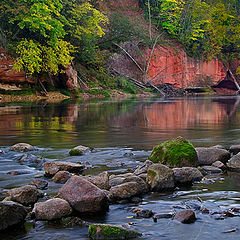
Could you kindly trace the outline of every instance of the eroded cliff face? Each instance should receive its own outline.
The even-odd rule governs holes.
[[[14,70],[13,69],[14,59],[13,59],[8,55],[6,53],[3,49],[0,49],[0,81],[4,83],[22,83],[28,81],[28,82],[32,82],[32,80],[30,79],[26,79],[25,74],[25,72],[21,71],[22,72],[18,72]]]
[[[212,60],[208,62],[191,58],[187,56],[185,52],[177,45],[176,48],[170,47],[164,48],[166,47],[157,46],[154,51],[151,58],[149,68],[149,73],[148,77],[150,81],[151,78],[154,85],[165,83],[173,85],[175,88],[179,88],[183,89],[195,87],[214,86],[223,80],[226,76],[226,71],[221,61],[217,59]],[[151,54],[152,49],[146,49],[145,54],[147,60]]]

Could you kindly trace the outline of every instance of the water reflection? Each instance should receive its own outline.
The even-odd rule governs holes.
[[[191,140],[196,145],[203,145],[222,144],[229,145],[236,142],[240,127],[240,99],[237,97],[225,98],[190,98],[166,100],[165,101],[157,99],[149,100],[138,100],[134,99],[117,102],[81,103],[53,104],[40,104],[18,105],[9,104],[0,106],[0,145],[8,145],[18,141],[28,142],[35,145],[41,146],[62,147],[62,145],[69,147],[79,143],[94,146],[127,146],[138,148],[150,149],[157,142],[181,135]]]

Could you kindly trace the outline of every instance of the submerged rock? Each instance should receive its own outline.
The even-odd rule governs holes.
[[[240,153],[237,153],[239,154],[233,156],[227,163],[227,168],[231,171],[233,171],[240,172]]]
[[[149,218],[153,217],[154,214],[152,210],[144,209],[139,209],[139,211],[136,211],[136,216],[140,218]]]
[[[198,159],[197,154],[195,150],[193,145],[188,141],[185,139],[181,137],[177,137],[177,138],[167,141],[164,142],[154,147],[151,154],[149,158],[152,162],[156,163],[160,163],[166,165],[170,167],[193,167],[197,166]]]
[[[90,151],[90,148],[89,147],[85,147],[85,146],[80,145],[76,147],[74,147],[74,148],[70,150],[69,154],[71,155],[69,156],[80,156],[87,152],[88,151]]]
[[[16,203],[12,201],[2,201],[4,202],[0,202],[0,231],[1,231],[13,226],[24,222],[26,215],[27,217],[27,212],[25,208],[25,207],[20,204]]]
[[[12,146],[11,146],[10,150],[13,151],[21,152],[32,151],[34,150],[34,147],[31,145],[27,143],[18,143],[16,144]]]
[[[33,185],[37,187],[37,188],[42,190],[47,188],[48,186],[48,182],[45,180],[40,179],[36,179],[32,181],[28,184],[31,185]]]
[[[103,172],[94,177],[83,177],[87,180],[95,185],[101,189],[108,190],[110,189],[109,180],[109,175],[107,171]]]
[[[174,220],[176,220],[182,223],[192,223],[196,221],[196,216],[194,211],[192,210],[185,210],[180,212],[179,213],[178,211],[174,217]]]
[[[23,165],[26,165],[30,167],[41,167],[45,161],[45,159],[41,157],[36,156],[32,154],[27,153],[27,154],[22,155],[18,160],[19,163]]]
[[[201,170],[203,173],[203,174],[207,175],[212,174],[222,174],[222,170],[219,168],[212,166],[203,166],[202,165]]]
[[[54,175],[53,180],[55,183],[66,183],[68,180],[69,179],[71,178],[72,174],[67,171],[60,171],[58,172]]]
[[[59,198],[56,198],[48,200],[45,202],[36,203],[32,212],[37,220],[50,220],[48,221],[60,219],[63,217],[66,217],[70,215],[72,213],[72,209],[67,201],[64,200]]]
[[[108,209],[108,203],[106,194],[100,189],[94,185],[83,178],[78,176],[73,176],[67,181],[59,191],[59,196],[67,201],[71,206],[74,209],[80,213],[92,213],[96,212],[105,211]]]
[[[199,165],[211,165],[215,162],[218,161],[222,161],[220,162],[226,163],[229,158],[230,158],[230,154],[227,150],[214,147],[198,147],[196,149],[198,156],[198,161]]]
[[[28,185],[21,187],[12,189],[7,192],[7,196],[9,196],[11,201],[14,201],[22,204],[28,206],[26,205],[32,204],[37,202],[37,201],[43,194],[40,192],[39,191],[36,186]]]
[[[166,190],[172,189],[175,187],[174,178],[174,174],[173,170],[164,165],[160,164],[152,164],[148,169],[146,182],[151,186],[151,190],[153,191],[160,192]]]
[[[201,172],[196,168],[188,167],[185,167],[181,168],[175,168],[173,169],[174,175],[174,179],[176,183],[176,184],[185,185],[191,184],[196,181],[201,181],[201,180],[203,176]]]
[[[225,171],[227,169],[226,165],[219,161],[217,161],[213,163],[212,166],[215,167],[216,167],[222,170],[223,171]]]
[[[126,239],[130,239],[138,237],[140,237],[142,234],[136,231],[135,231],[118,226],[114,225],[104,224],[92,224],[94,225],[90,225],[88,230],[89,234],[89,238],[93,240],[109,240]]]
[[[73,173],[79,173],[83,171],[84,167],[83,165],[75,163],[70,162],[58,161],[51,161],[53,162],[48,162],[44,163],[44,170],[46,175],[51,177],[55,175],[57,172],[62,171],[67,171]]]

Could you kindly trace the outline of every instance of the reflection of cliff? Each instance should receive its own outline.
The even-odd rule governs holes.
[[[230,118],[235,118],[238,107],[240,108],[239,103],[235,98],[230,101],[214,101],[208,100],[204,101],[194,100],[180,100],[165,102],[154,103],[150,105],[144,105],[142,104],[137,107],[135,111],[118,117],[113,120],[114,125],[119,127],[120,126],[124,127],[137,126],[147,128],[149,130],[153,129],[158,130],[171,130],[191,128],[196,127],[200,127],[203,125],[207,127],[208,125],[214,128],[218,128],[222,125],[225,120],[230,120]]]

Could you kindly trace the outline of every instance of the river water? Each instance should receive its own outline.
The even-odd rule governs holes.
[[[161,99],[130,99],[119,101],[94,101],[82,103],[64,102],[60,104],[38,103],[1,103],[0,108],[0,147],[4,152],[0,157],[0,197],[4,197],[5,192],[9,189],[27,184],[37,176],[43,174],[42,169],[20,164],[18,160],[23,154],[9,151],[9,146],[19,142],[26,142],[33,145],[38,149],[31,153],[49,160],[61,160],[75,162],[86,162],[93,167],[84,173],[94,175],[106,170],[112,173],[125,173],[128,169],[132,170],[147,159],[153,146],[162,141],[179,136],[183,136],[189,140],[196,146],[210,146],[218,144],[228,147],[234,144],[240,144],[240,97],[191,97],[191,98]],[[202,205],[215,212],[233,207],[240,207],[240,175],[236,173],[230,173],[220,176],[210,176],[213,184],[197,183],[191,188],[177,189],[173,192],[146,195],[140,204],[127,203],[111,205],[105,216],[94,216],[84,219],[88,221],[123,225],[131,222],[131,227],[145,234],[142,239],[165,240],[198,239],[240,239],[240,218],[236,217],[219,220],[215,215],[203,214],[196,210],[197,220],[194,224],[184,225],[170,219],[159,219],[155,224],[152,219],[138,219],[129,211],[129,207],[137,207],[145,209],[150,209],[157,213],[166,213],[173,212],[177,209],[190,207],[194,205],[199,197],[203,200]],[[87,239],[87,227],[64,227],[59,225],[42,222],[36,222],[34,227],[27,223],[25,228],[0,235],[0,239],[25,239],[48,240]],[[79,157],[70,157],[68,153],[71,148],[78,145],[84,145],[94,148],[92,153]],[[52,196],[56,194],[61,185],[50,182],[46,194]],[[24,174],[15,176],[6,174],[10,171],[19,171]]]

